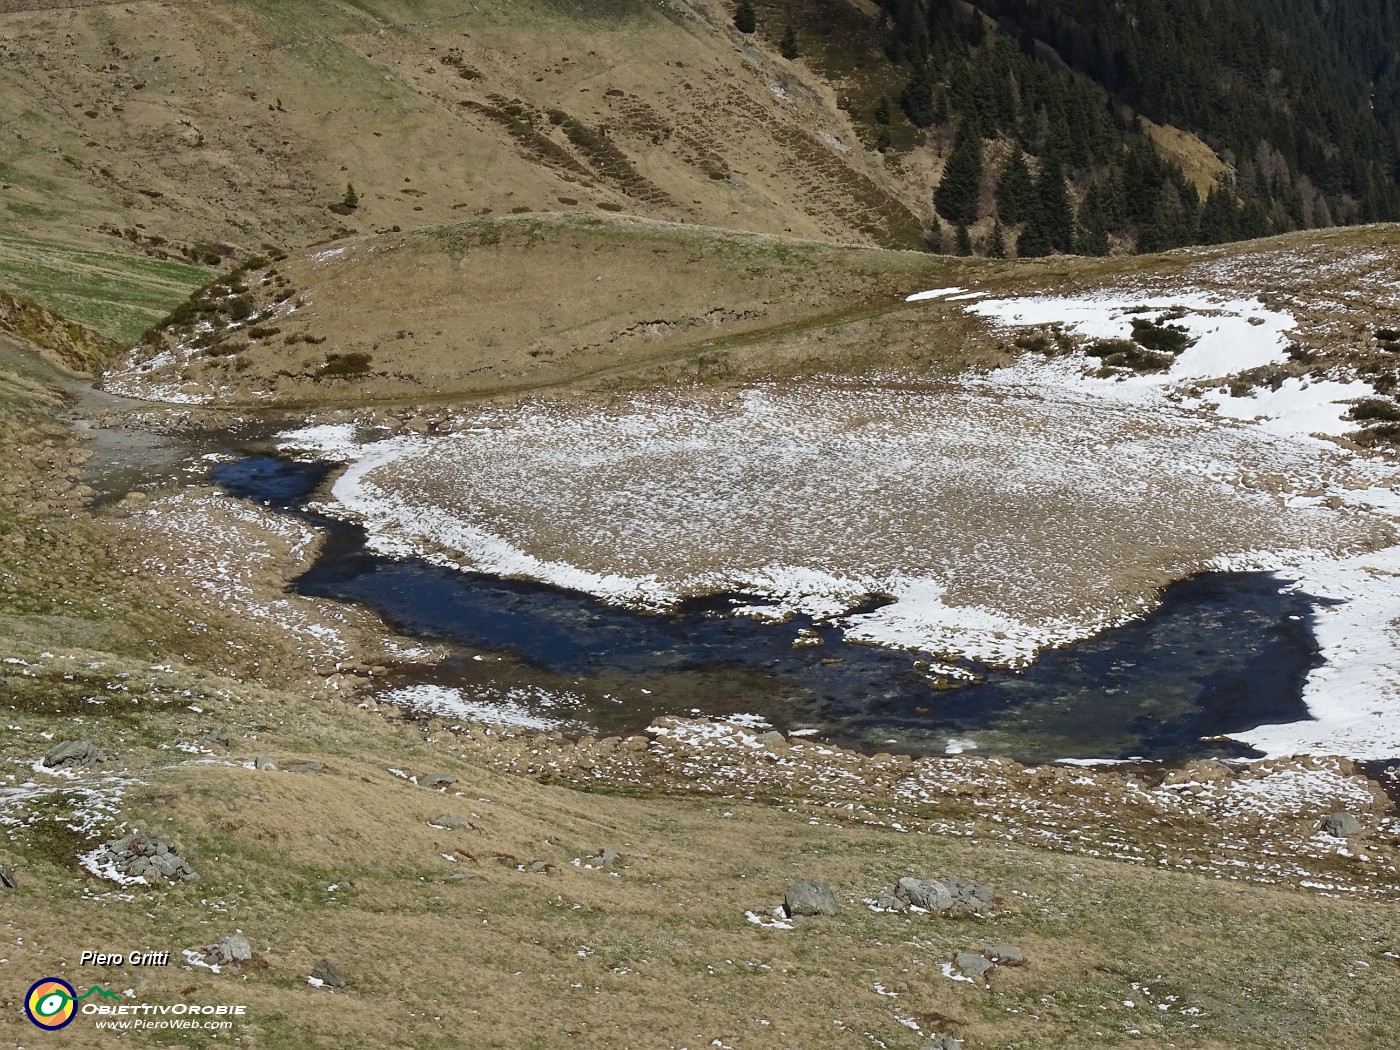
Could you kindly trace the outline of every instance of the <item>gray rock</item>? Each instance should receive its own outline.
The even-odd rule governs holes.
[[[325,770],[325,765],[320,762],[310,761],[290,763],[283,767],[284,771],[296,773],[315,774],[319,774]]]
[[[987,948],[983,954],[997,964],[1004,966],[1018,966],[1024,964],[1024,952],[1018,947],[1006,944],[998,944]]]
[[[603,867],[610,867],[618,860],[619,856],[618,852],[614,849],[610,847],[606,847],[600,851],[599,856]]]
[[[891,894],[886,893],[881,895],[876,901],[875,907],[880,910],[902,912],[907,911],[909,906],[907,902]]]
[[[925,1044],[919,1050],[961,1050],[964,1045],[964,1041],[950,1036],[943,1036]]]
[[[11,870],[0,864],[0,888],[11,890],[18,888],[14,876]]]
[[[960,911],[979,912],[990,907],[994,899],[994,893],[988,888],[956,877],[948,880],[947,885],[953,899],[953,910]]]
[[[445,789],[456,782],[456,778],[450,774],[442,773],[429,773],[421,776],[418,782],[420,786],[435,789]]]
[[[346,986],[346,979],[336,966],[326,959],[321,959],[314,966],[310,976],[322,981],[325,986],[333,988],[342,988]]]
[[[1342,838],[1354,837],[1364,834],[1364,828],[1356,817],[1351,812],[1338,812],[1326,816],[1322,823],[1322,830],[1332,836]]]
[[[256,769],[263,770],[277,770],[279,767],[275,760],[269,755],[263,754],[257,756],[254,764]]]
[[[789,887],[785,896],[785,909],[788,917],[801,916],[835,915],[838,908],[837,902],[833,893],[828,885],[811,880],[803,879]]]
[[[180,852],[179,847],[169,840],[138,830],[104,846],[96,859],[110,864],[121,874],[129,878],[140,878],[153,885],[162,880],[176,881],[198,879],[197,874]]]
[[[758,742],[769,747],[784,747],[788,744],[782,733],[776,730],[771,730],[760,734],[757,738]]]
[[[435,817],[428,822],[431,825],[451,830],[471,831],[476,829],[471,821],[459,816],[445,814]]]
[[[197,739],[201,742],[216,744],[226,748],[231,746],[231,739],[228,733],[220,731],[207,730],[199,733]]]
[[[983,955],[966,952],[958,952],[955,956],[954,962],[959,971],[965,976],[974,978],[981,977],[994,967],[994,963]]]
[[[940,912],[948,910],[954,906],[953,895],[945,884],[937,880],[920,880],[905,876],[898,881],[894,896],[910,905],[931,911]]]
[[[43,757],[43,765],[52,768],[58,768],[70,765],[88,765],[97,760],[97,750],[90,740],[62,741],[49,749]]]
[[[251,961],[252,951],[250,943],[241,936],[231,935],[223,938],[219,941],[202,949],[201,954],[205,962],[215,965],[225,966]]]

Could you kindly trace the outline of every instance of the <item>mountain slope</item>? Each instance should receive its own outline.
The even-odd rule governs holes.
[[[658,8],[634,2],[464,5],[437,0],[350,5],[308,0],[184,0],[99,7],[71,6],[0,14],[0,125],[10,129],[0,180],[0,214],[13,229],[87,240],[117,234],[139,249],[210,262],[262,245],[300,245],[347,230],[365,232],[525,210],[606,210],[760,231],[900,246],[918,246],[927,207],[859,146],[830,92],[817,78],[753,45],[730,27],[723,9],[707,4]],[[348,184],[353,184],[356,209],[343,208]]]

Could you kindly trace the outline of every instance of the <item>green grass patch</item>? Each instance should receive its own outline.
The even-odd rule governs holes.
[[[180,263],[76,247],[57,242],[0,233],[0,286],[120,342],[132,344],[146,328],[162,317],[210,278],[209,270]]]

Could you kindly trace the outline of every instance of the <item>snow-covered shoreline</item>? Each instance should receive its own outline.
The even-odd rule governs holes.
[[[365,436],[352,424],[308,427],[281,435],[284,449],[344,463],[326,511],[361,521],[376,552],[548,583],[635,607],[661,610],[690,595],[735,590],[765,596],[784,609],[839,623],[853,639],[1015,667],[1149,610],[1155,585],[1111,601],[1094,593],[1093,560],[1141,515],[1161,515],[1158,562],[1127,558],[1112,571],[1167,581],[1211,569],[1271,569],[1330,604],[1318,611],[1315,627],[1326,663],[1308,677],[1304,698],[1315,720],[1237,734],[1265,753],[1328,752],[1369,759],[1400,754],[1400,569],[1398,471],[1378,458],[1354,455],[1315,435],[1344,432],[1347,402],[1373,392],[1361,381],[1318,380],[1242,397],[1200,382],[1283,361],[1293,317],[1259,302],[1198,292],[995,299],[948,287],[910,296],[910,302],[948,298],[1002,328],[1057,323],[1083,337],[1123,338],[1135,317],[1160,317],[1187,330],[1195,342],[1163,373],[1105,378],[1083,355],[1025,356],[1011,367],[964,379],[956,395],[936,394],[909,377],[816,380],[794,388],[750,385],[722,406],[663,395],[604,413],[572,413],[544,404],[463,416],[441,435]],[[1023,543],[997,542],[997,527],[976,545],[941,560],[919,553],[944,534],[901,533],[944,512],[939,497],[974,501],[986,478],[986,515],[1000,501],[1021,500],[1031,509]],[[1041,535],[1041,582],[1057,583],[1054,545],[1066,544],[1065,593],[1089,597],[1057,606],[1045,595],[1021,594],[1007,568],[998,590],[957,567],[984,558],[983,574],[1035,551],[1037,501],[1059,508],[1061,533]],[[1105,519],[1087,530],[1064,527],[1080,504]],[[874,592],[895,600],[873,611],[851,612]],[[670,549],[689,544],[704,555],[688,563]],[[1192,531],[1179,556],[1165,548]],[[746,548],[735,536],[760,536]]]

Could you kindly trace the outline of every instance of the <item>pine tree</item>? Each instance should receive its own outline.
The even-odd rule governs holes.
[[[934,203],[940,215],[954,223],[969,224],[978,219],[982,166],[982,141],[975,119],[965,119],[934,197]]]
[[[756,14],[751,0],[739,0],[734,17],[734,25],[741,33],[752,34],[756,28]]]
[[[874,118],[877,124],[888,126],[892,115],[888,97],[882,94],[878,103],[874,111]]]
[[[1023,258],[1027,258],[1048,256],[1052,250],[1052,245],[1047,232],[1038,215],[1032,217],[1017,240],[1017,256]]]
[[[943,253],[943,233],[942,226],[937,216],[935,215],[931,218],[929,227],[925,234],[925,250],[931,253]]]
[[[998,185],[997,196],[998,211],[1002,220],[1008,223],[1018,223],[1026,220],[1032,212],[1035,202],[1035,188],[1022,152],[1018,146],[1007,161]]]
[[[1071,252],[1073,245],[1073,215],[1062,170],[1055,160],[1047,157],[1042,163],[1036,182],[1036,195],[1038,199],[1038,218],[1052,247],[1063,252]]]
[[[934,97],[934,90],[926,69],[921,66],[916,68],[912,77],[900,96],[900,103],[910,121],[918,127],[927,127],[935,122]]]
[[[789,24],[786,28],[784,34],[779,43],[779,52],[783,58],[790,60],[797,58],[800,53],[797,37],[793,26]]]
[[[359,198],[352,184],[347,182],[343,203],[347,210],[354,210],[358,205]]]
[[[962,223],[958,223],[956,227],[955,236],[956,254],[960,256],[969,256],[973,254],[973,249],[969,233],[966,225]]]
[[[1006,255],[1006,246],[1003,228],[1000,221],[995,221],[987,251],[988,257],[996,259],[1004,259]]]

